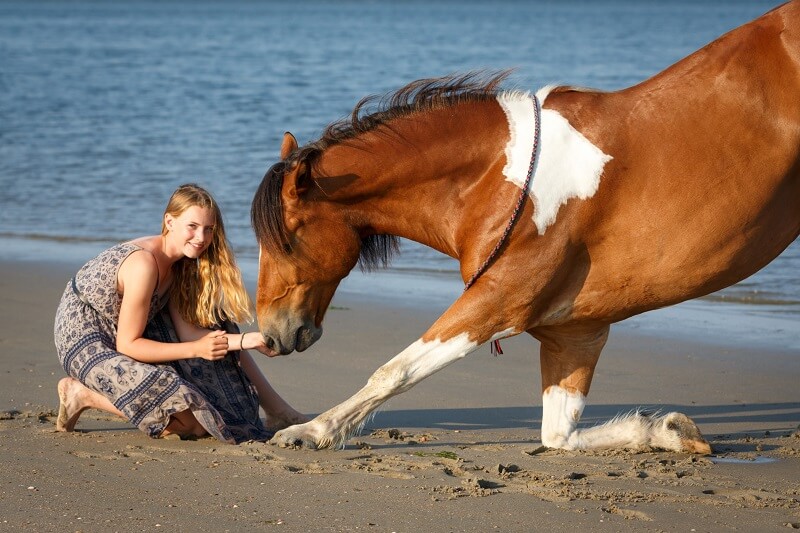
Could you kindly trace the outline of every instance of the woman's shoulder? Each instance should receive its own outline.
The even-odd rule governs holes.
[[[159,272],[156,260],[150,251],[142,247],[133,245],[129,253],[121,264],[117,272],[118,288],[120,293],[124,293],[126,285],[132,284],[142,287],[143,290],[150,292],[155,288],[159,278]]]
[[[152,236],[145,236],[130,240],[120,244],[120,246],[126,246],[141,249],[154,254],[158,249],[161,243],[161,237],[157,234]]]
[[[140,274],[149,273],[158,273],[157,261],[152,250],[146,247],[131,241],[127,244],[129,248],[127,253],[120,266],[120,272],[133,270]]]
[[[105,250],[83,265],[74,276],[78,288],[83,292],[89,292],[91,286],[101,283],[112,283],[116,286],[119,273],[124,270],[129,270],[134,274],[147,279],[152,276],[155,280],[157,273],[156,265],[151,255],[131,241],[117,244]],[[152,273],[147,270],[152,268]]]

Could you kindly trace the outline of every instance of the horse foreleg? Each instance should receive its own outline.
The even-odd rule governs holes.
[[[313,448],[337,447],[342,445],[352,433],[356,431],[370,413],[388,399],[409,389],[422,380],[455,361],[462,358],[475,349],[479,343],[471,339],[467,333],[462,333],[444,341],[437,339],[427,341],[419,339],[378,369],[369,379],[366,385],[349,399],[318,416],[313,420],[304,424],[289,427],[279,432],[273,437],[272,441],[283,446],[303,446]]]
[[[474,290],[461,296],[431,327],[424,335],[374,372],[364,387],[347,400],[323,413],[309,422],[283,429],[273,437],[272,442],[285,446],[302,446],[314,448],[339,447],[359,428],[370,413],[388,399],[409,389],[424,379],[472,352],[482,343],[519,333],[521,329],[514,329],[481,300],[487,295]]]
[[[605,424],[580,430],[577,426],[583,411],[596,364],[608,337],[609,325],[597,326],[563,327],[540,329],[530,332],[541,341],[540,357],[542,378],[543,408],[541,439],[545,446],[570,450],[627,449],[639,449],[651,447],[676,451],[707,454],[711,452],[711,448],[691,419],[680,413],[671,413],[661,416],[648,416],[638,412],[616,417]]]

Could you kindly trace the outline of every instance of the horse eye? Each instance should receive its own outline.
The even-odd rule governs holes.
[[[288,255],[289,255],[293,252],[291,244],[287,242],[288,243],[284,243],[283,246],[284,252]]]

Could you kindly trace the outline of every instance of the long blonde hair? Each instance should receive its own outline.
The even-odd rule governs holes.
[[[240,272],[226,237],[221,213],[217,204],[209,192],[197,185],[191,183],[182,185],[172,194],[164,212],[178,218],[189,207],[196,206],[211,210],[215,219],[212,240],[205,252],[196,260],[185,257],[174,264],[172,268],[173,273],[172,296],[181,315],[186,321],[204,327],[213,327],[226,320],[237,322],[252,322],[251,302],[243,284]],[[166,235],[168,231],[164,220],[162,218],[162,235]]]

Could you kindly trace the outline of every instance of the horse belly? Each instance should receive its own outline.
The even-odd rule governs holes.
[[[589,266],[585,281],[572,306],[572,318],[617,321],[648,310],[666,306],[714,292],[747,278],[768,264],[800,235],[800,174],[796,166],[782,177],[765,180],[760,189],[755,187],[744,190],[737,186],[711,193],[700,188],[685,190],[681,200],[663,200],[660,205],[631,209],[632,216],[616,223],[600,244],[588,249]]]

